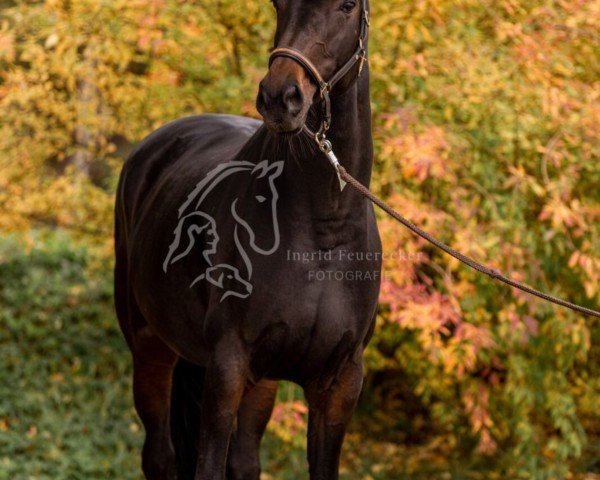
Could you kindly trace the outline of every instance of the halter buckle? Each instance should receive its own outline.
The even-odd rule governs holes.
[[[359,78],[361,74],[364,67],[364,65],[367,61],[367,57],[365,52],[363,51],[361,55],[360,54],[358,73]]]

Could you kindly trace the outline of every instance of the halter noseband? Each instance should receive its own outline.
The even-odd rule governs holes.
[[[331,144],[325,139],[326,133],[330,126],[331,122],[331,106],[330,93],[333,87],[358,63],[358,73],[357,77],[360,77],[364,64],[367,59],[366,42],[369,25],[369,14],[367,8],[367,0],[362,0],[362,15],[357,49],[350,58],[331,78],[328,82],[324,80],[315,65],[301,52],[293,48],[287,47],[281,47],[273,50],[269,59],[269,68],[274,60],[279,57],[285,57],[294,60],[304,68],[318,85],[320,98],[323,102],[323,118],[320,126],[317,132],[312,132],[305,124],[304,130],[315,139],[321,149],[326,153],[331,149]]]

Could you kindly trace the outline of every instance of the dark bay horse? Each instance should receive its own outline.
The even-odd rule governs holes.
[[[381,247],[372,205],[351,189],[342,190],[324,151],[326,135],[345,168],[366,186],[371,181],[372,151],[368,68],[365,64],[368,0],[275,0],[278,27],[268,73],[260,84],[256,105],[265,122],[229,115],[203,115],[180,119],[159,129],[143,140],[123,166],[117,194],[115,236],[115,295],[118,318],[134,359],[134,402],[146,432],[141,464],[147,480],[185,480],[260,479],[259,446],[273,407],[278,380],[292,381],[303,387],[309,407],[308,460],[311,480],[337,479],[342,441],[362,387],[362,355],[373,329],[379,286]]]

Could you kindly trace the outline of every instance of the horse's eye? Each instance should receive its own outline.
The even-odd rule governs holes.
[[[257,195],[255,198],[259,203],[263,203],[266,199],[267,198],[261,195]]]
[[[355,0],[345,0],[340,9],[345,13],[349,13],[353,10],[357,3]]]

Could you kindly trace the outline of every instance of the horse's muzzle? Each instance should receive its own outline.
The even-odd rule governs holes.
[[[268,128],[272,131],[279,133],[293,133],[301,130],[306,120],[307,113],[311,105],[315,90],[302,68],[287,59],[281,58],[272,64],[267,75],[260,83],[256,103],[257,110],[262,116]]]

